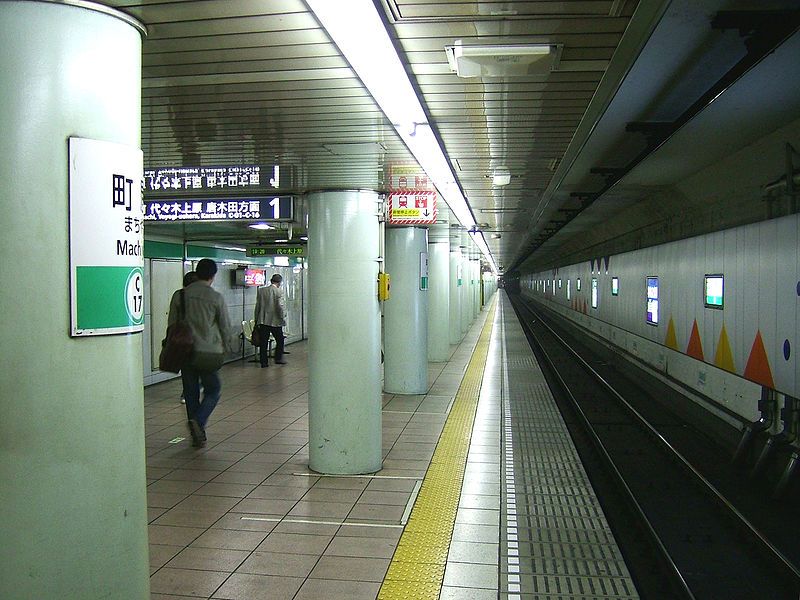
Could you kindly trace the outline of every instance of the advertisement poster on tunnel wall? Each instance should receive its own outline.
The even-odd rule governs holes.
[[[143,166],[143,152],[137,148],[119,144],[82,138],[69,138],[69,209],[71,336],[79,337],[137,332],[143,331],[144,316],[143,297],[143,216],[141,194]]]

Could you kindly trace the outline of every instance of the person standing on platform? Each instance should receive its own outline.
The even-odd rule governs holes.
[[[205,425],[219,400],[221,392],[221,380],[218,372],[223,363],[226,350],[235,351],[233,333],[226,304],[222,295],[210,287],[218,270],[216,262],[210,259],[202,259],[197,263],[196,272],[198,280],[175,293],[171,300],[168,321],[168,326],[183,318],[193,333],[194,349],[192,359],[181,371],[190,434],[195,447],[203,447],[206,443]],[[201,383],[203,388],[203,396],[201,401],[200,394]]]
[[[285,318],[286,314],[284,297],[283,292],[280,288],[282,281],[282,275],[275,273],[270,280],[270,285],[258,288],[254,319],[258,329],[260,345],[260,363],[262,368],[268,367],[268,342],[271,334],[276,340],[275,359],[275,364],[286,364],[284,358],[284,343],[285,337],[281,328],[287,324]]]
[[[190,271],[185,273],[183,279],[183,288],[187,287],[191,284],[198,280],[197,273],[194,271]],[[185,404],[185,395],[182,389],[180,398],[181,404]]]

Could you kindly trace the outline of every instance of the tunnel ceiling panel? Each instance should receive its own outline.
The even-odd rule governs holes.
[[[601,211],[582,224],[579,213],[585,208],[581,193],[601,188],[607,175],[593,170],[626,163],[641,150],[641,135],[626,131],[627,124],[681,113],[690,97],[710,88],[746,51],[745,39],[735,27],[713,27],[713,20],[720,12],[764,9],[763,3],[745,0],[714,0],[698,3],[687,0],[590,0],[475,2],[379,0],[378,5],[424,107],[498,265],[509,266],[536,255],[554,256],[567,233],[572,241],[603,220],[603,205],[633,207],[648,196],[650,188],[663,185],[664,170],[643,161],[636,180],[626,187],[624,203],[611,195],[594,199],[592,210]],[[110,0],[103,2],[141,19],[148,29],[142,56],[142,144],[146,167],[253,164],[281,167],[280,187],[269,193],[300,195],[314,189],[359,188],[387,191],[391,164],[415,162],[392,126],[302,0],[212,0],[158,1]],[[254,239],[252,231],[242,226],[205,225],[202,229],[175,226],[169,232],[186,236]],[[486,70],[475,76],[459,76],[447,58],[456,50]],[[518,56],[547,49],[547,70],[527,65]],[[693,158],[679,156],[669,155],[672,173],[691,172]],[[776,0],[769,9],[790,9],[796,2]],[[718,128],[730,123],[730,117],[714,123]],[[628,226],[638,227],[633,212]],[[303,229],[302,215],[294,226]]]

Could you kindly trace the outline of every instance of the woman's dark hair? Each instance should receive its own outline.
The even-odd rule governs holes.
[[[196,271],[190,271],[185,273],[183,279],[183,287],[186,287],[191,284],[199,280],[199,278]]]
[[[197,263],[196,271],[197,275],[200,280],[209,281],[215,276],[218,270],[216,262],[212,259],[204,258]]]

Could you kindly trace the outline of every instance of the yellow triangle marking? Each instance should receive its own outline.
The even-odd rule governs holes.
[[[676,334],[674,323],[672,316],[670,318],[668,325],[665,343],[666,346],[674,350],[679,351],[679,348],[677,343]]]
[[[736,371],[728,336],[724,324],[723,324],[718,343],[714,359],[714,364],[719,367],[733,373],[736,373]]]

